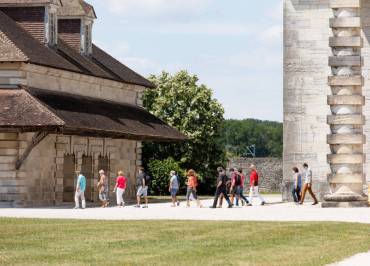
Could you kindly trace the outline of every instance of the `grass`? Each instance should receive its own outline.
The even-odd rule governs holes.
[[[270,265],[323,265],[341,260],[354,254],[370,250],[370,226],[363,224],[339,223],[309,223],[229,222],[163,221],[87,221],[61,220],[10,219],[0,219],[1,230],[0,237],[0,265],[48,265],[52,264],[65,265]]]

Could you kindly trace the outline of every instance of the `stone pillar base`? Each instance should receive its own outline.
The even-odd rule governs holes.
[[[370,206],[368,201],[367,200],[363,200],[361,201],[348,201],[350,202],[328,201],[322,202],[321,207],[324,208],[345,208],[364,207],[368,207]]]
[[[367,197],[366,196],[353,193],[340,193],[336,194],[325,195],[323,200],[330,202],[346,202],[363,201],[367,201]]]

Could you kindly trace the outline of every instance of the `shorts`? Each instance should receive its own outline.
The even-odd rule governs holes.
[[[142,196],[147,197],[148,193],[148,188],[147,186],[143,187],[144,186],[139,186],[137,190],[137,197],[138,197]]]
[[[171,189],[170,193],[172,197],[175,197],[177,195],[178,191],[178,189]]]

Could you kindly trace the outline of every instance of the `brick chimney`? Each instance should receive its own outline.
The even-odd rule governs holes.
[[[92,54],[92,29],[95,18],[96,20],[96,15],[93,7],[82,0],[61,0],[63,6],[58,9],[58,36],[62,39],[70,46],[80,53],[88,55]]]
[[[19,24],[38,40],[43,43],[49,45],[55,45],[57,42],[57,10],[61,3],[59,0],[0,0],[0,10],[5,13]]]

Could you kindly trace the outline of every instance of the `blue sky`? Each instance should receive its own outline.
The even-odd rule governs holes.
[[[243,119],[248,118],[282,121],[283,112],[282,73],[282,0],[111,0],[88,0],[95,8],[98,18],[94,25],[94,39],[96,44],[142,75],[157,74],[164,70],[172,73],[185,69],[198,76],[201,82],[213,89],[215,97],[225,106],[225,118]]]

